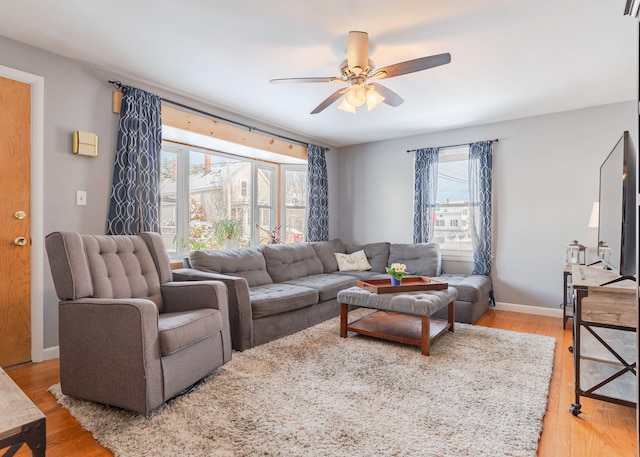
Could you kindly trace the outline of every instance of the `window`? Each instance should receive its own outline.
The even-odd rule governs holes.
[[[434,231],[434,241],[439,243],[444,257],[470,257],[472,253],[472,245],[470,229],[469,212],[468,152],[468,146],[449,148],[441,150],[438,165],[438,178],[436,220]]]
[[[170,255],[185,255],[192,249],[223,249],[226,238],[239,240],[239,246],[266,244],[271,240],[271,231],[279,224],[277,207],[283,208],[281,236],[284,242],[300,241],[303,237],[306,212],[306,165],[282,165],[185,145],[163,142],[160,183],[161,203],[161,234]],[[282,194],[278,199],[278,180],[279,169],[283,179]],[[224,226],[233,234],[228,236],[220,229]]]

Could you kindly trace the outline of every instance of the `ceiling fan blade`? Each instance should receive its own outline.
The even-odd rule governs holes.
[[[377,92],[385,98],[383,102],[393,107],[397,107],[404,102],[403,98],[393,91],[377,83],[373,82],[368,84],[373,87]]]
[[[357,75],[358,75],[367,68],[369,56],[369,40],[367,32],[354,31],[350,31],[348,36],[347,49],[346,53],[347,57],[348,67]],[[355,70],[358,67],[360,71]]]
[[[447,64],[451,62],[451,55],[448,53],[441,54],[425,57],[415,59],[399,63],[378,69],[368,78],[372,79],[383,79],[420,71]]]
[[[349,88],[345,87],[336,91],[327,98],[314,109],[310,114],[316,114],[322,111],[333,103],[346,93]]]
[[[293,78],[271,79],[270,83],[314,83],[337,82],[346,82],[340,78],[334,77],[303,77],[301,78]]]

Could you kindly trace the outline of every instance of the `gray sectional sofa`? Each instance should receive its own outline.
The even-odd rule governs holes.
[[[457,322],[473,323],[488,309],[491,284],[489,277],[476,275],[441,275],[441,255],[437,244],[396,244],[384,242],[355,246],[344,245],[340,239],[330,241],[272,245],[221,251],[193,251],[189,258],[189,268],[174,270],[174,281],[218,279],[226,284],[229,297],[229,313],[233,348],[241,351],[293,333],[339,315],[339,305],[335,299],[339,291],[355,285],[357,279],[386,278],[385,267],[395,262],[404,263],[411,274],[432,277],[446,281],[458,290],[458,298],[455,303]],[[364,250],[371,269],[363,271],[340,271],[334,253],[351,253]]]

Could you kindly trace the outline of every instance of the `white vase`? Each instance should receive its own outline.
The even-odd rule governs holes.
[[[227,250],[234,249],[238,249],[239,247],[239,240],[237,239],[227,239],[229,240],[224,240],[223,245],[224,243],[224,249]]]

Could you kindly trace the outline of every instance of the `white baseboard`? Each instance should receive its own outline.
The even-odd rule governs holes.
[[[43,352],[43,357],[45,361],[54,359],[59,358],[59,348],[60,347],[56,346],[55,347],[45,348]]]
[[[515,304],[499,302],[496,302],[495,310],[507,311],[514,312],[554,317],[562,318],[562,309],[556,308],[541,307],[528,305]]]

